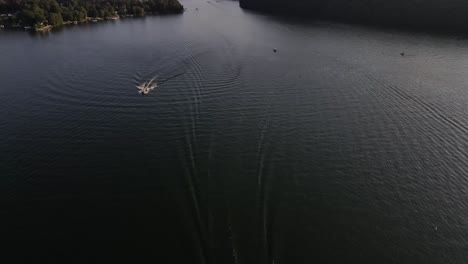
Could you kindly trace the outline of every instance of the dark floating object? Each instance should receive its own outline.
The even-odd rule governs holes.
[[[276,54],[277,50],[278,49],[273,49],[273,53],[274,51]]]
[[[405,53],[403,52],[399,54],[402,56],[405,56]]]

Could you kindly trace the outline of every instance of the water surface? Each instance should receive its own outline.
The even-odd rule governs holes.
[[[4,223],[0,226],[1,240],[33,241],[52,249],[31,256],[25,252],[21,257],[44,263],[59,260],[63,263],[94,263],[96,257],[134,263],[465,263],[468,258],[468,74],[468,41],[462,38],[430,36],[295,19],[279,18],[240,9],[237,2],[185,0],[186,11],[183,15],[152,17],[71,27],[45,35],[0,31],[0,201]],[[160,86],[146,96],[139,95],[135,86],[155,77]],[[101,251],[101,245],[123,246],[127,250]],[[88,241],[78,249],[66,245],[81,238]]]

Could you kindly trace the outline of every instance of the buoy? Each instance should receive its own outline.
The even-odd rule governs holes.
[[[277,50],[277,49],[273,49],[273,50],[276,54]]]
[[[399,54],[402,56],[405,56],[405,53],[403,52]]]

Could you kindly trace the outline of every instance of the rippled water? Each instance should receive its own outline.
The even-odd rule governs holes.
[[[268,16],[241,10],[237,2],[185,0],[186,12],[180,16],[163,16],[71,27],[47,35],[0,31],[0,201],[4,223],[0,226],[1,240],[32,240],[51,249],[33,255],[25,253],[20,256],[45,264],[57,259],[64,263],[93,263],[101,258],[122,260],[134,263],[464,263],[468,258],[468,39],[451,37],[438,37]],[[140,96],[135,86],[156,76],[159,87],[146,96]],[[78,249],[67,244],[78,239],[88,240]],[[102,244],[116,246],[113,252],[102,252]]]

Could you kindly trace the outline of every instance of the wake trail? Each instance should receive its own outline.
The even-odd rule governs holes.
[[[258,201],[261,221],[261,227],[263,240],[263,244],[266,255],[269,256],[269,246],[270,242],[269,240],[268,219],[267,221],[268,208],[267,189],[265,175],[265,156],[266,135],[268,130],[270,126],[271,116],[271,106],[267,114],[264,124],[260,132],[260,136],[259,141],[257,148],[257,153],[258,161],[257,168],[258,166],[257,177],[257,183],[258,187],[257,192],[259,197]]]

